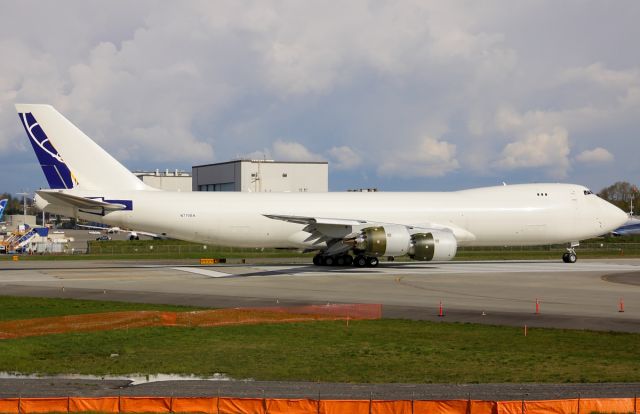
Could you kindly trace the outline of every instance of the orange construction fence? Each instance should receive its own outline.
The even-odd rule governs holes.
[[[185,312],[137,311],[112,312],[6,321],[0,322],[0,339],[6,339],[62,333],[134,328],[156,326],[206,327],[239,324],[279,323],[312,321],[320,320],[371,319],[379,319],[382,315],[382,304],[334,304],[332,305],[316,305],[289,307],[249,308],[222,309]]]
[[[560,414],[600,412],[604,413],[637,413],[637,398],[616,398],[519,401],[443,400],[330,400],[296,399],[206,397],[63,397],[61,398],[12,398],[0,399],[0,413],[17,414],[59,412],[58,413],[96,412],[107,413],[194,413],[217,414],[411,414]]]

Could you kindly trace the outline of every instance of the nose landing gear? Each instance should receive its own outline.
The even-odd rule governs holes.
[[[564,263],[575,263],[577,260],[577,255],[575,251],[575,247],[576,247],[580,244],[577,242],[573,242],[569,244],[569,247],[567,247],[567,252],[563,254],[562,259]]]
[[[577,256],[575,253],[571,252],[567,252],[563,254],[562,258],[564,263],[575,263],[577,260]]]

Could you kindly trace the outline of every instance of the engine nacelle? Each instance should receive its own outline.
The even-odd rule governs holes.
[[[457,252],[457,241],[452,232],[437,230],[421,233],[416,233],[411,236],[411,246],[409,250],[409,255],[413,260],[428,261],[434,260],[439,261],[445,261],[453,259]]]
[[[370,256],[396,256],[409,255],[412,259],[424,261],[437,260],[451,260],[457,252],[457,242],[452,232],[434,230],[412,233],[406,226],[398,225],[364,228],[355,239],[354,248],[361,251]]]
[[[390,225],[385,227],[381,226],[366,228],[360,231],[360,233],[356,238],[354,247],[358,250],[364,251],[367,255],[379,257],[382,256],[401,256],[409,253],[409,247],[410,235],[407,227],[399,225]]]

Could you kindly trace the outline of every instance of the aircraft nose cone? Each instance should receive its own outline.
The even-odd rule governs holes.
[[[606,204],[603,209],[603,218],[609,230],[610,231],[614,230],[621,226],[629,220],[629,215],[619,208],[605,201]]]

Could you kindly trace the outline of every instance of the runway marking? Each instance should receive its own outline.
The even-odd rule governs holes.
[[[253,269],[274,276],[280,275],[307,276],[327,275],[341,273],[352,275],[392,274],[396,273],[401,274],[411,273],[430,274],[470,274],[493,273],[499,274],[504,273],[563,273],[586,272],[597,272],[604,271],[609,272],[632,271],[639,271],[640,267],[636,265],[590,263],[574,264],[534,262],[520,262],[516,263],[502,262],[474,263],[422,263],[410,262],[404,263],[400,262],[395,264],[385,263],[376,268],[328,267],[312,267],[303,265],[283,267],[279,266],[270,267],[266,266],[257,267]],[[258,275],[255,273],[249,274],[242,272],[236,276],[243,276]]]
[[[172,269],[201,275],[214,278],[220,278],[234,276],[234,275],[227,273],[201,268],[193,267],[173,267]]]

